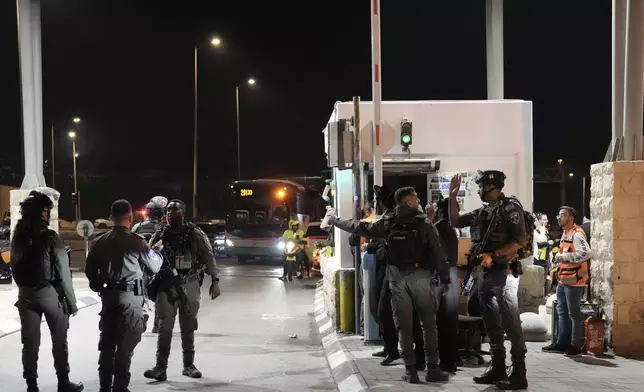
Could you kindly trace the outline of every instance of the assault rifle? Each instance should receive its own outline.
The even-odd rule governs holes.
[[[482,241],[474,243],[471,248],[469,253],[466,255],[467,259],[467,268],[462,284],[462,291],[461,295],[465,296],[470,294],[475,283],[476,282],[475,273],[476,268],[481,265],[484,255],[483,251],[489,239],[490,235],[495,229],[498,222],[498,214],[495,208],[492,219],[482,239]]]
[[[196,323],[196,315],[192,314],[189,304],[189,299],[185,287],[183,286],[184,280],[178,273],[176,269],[172,267],[167,256],[165,249],[160,252],[163,258],[163,262],[159,273],[156,275],[148,288],[148,294],[151,299],[154,297],[155,302],[159,290],[165,289],[174,294],[174,300],[179,302],[179,306],[185,311],[189,319],[194,323]]]

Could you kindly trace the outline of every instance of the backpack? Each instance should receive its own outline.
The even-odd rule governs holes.
[[[531,256],[533,253],[534,232],[536,228],[536,219],[534,215],[528,211],[524,210],[520,202],[517,198],[513,197],[509,197],[509,202],[513,202],[518,204],[522,209],[524,216],[524,221],[526,233],[526,241],[523,247],[517,251],[519,259],[523,259]]]
[[[425,267],[426,246],[423,234],[424,219],[413,218],[405,220],[397,220],[394,218],[391,223],[389,232],[386,239],[388,254],[388,260],[390,264],[400,267],[414,267],[421,263]]]

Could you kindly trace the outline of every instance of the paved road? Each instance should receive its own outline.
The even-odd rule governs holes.
[[[159,391],[246,391],[250,392],[271,391],[336,391],[312,317],[315,281],[300,281],[286,284],[275,278],[282,274],[279,266],[239,265],[234,261],[220,261],[222,297],[214,301],[206,300],[207,291],[203,292],[196,342],[196,365],[205,374],[201,380],[193,380],[182,376],[180,341],[177,324],[168,371],[168,382],[152,383],[142,377],[144,370],[154,365],[156,336],[146,332],[133,357],[131,390],[136,392]],[[98,391],[97,369],[98,313],[100,304],[82,310],[71,321],[69,342],[72,379],[84,382],[86,391]],[[20,333],[0,338],[1,365],[0,370],[0,391],[24,391],[20,358],[21,347]],[[51,355],[51,344],[46,327],[44,327],[39,366],[41,391],[54,391],[56,382]],[[297,339],[289,338],[292,334],[297,334]]]

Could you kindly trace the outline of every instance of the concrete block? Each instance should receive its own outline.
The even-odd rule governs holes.
[[[525,340],[531,342],[545,342],[548,338],[548,327],[542,317],[535,313],[529,312],[520,314],[521,324]]]
[[[531,265],[523,266],[523,274],[520,279],[518,292],[519,308],[521,312],[531,312],[538,313],[538,307],[542,304],[544,296],[544,288],[545,274],[543,269],[541,266]]]

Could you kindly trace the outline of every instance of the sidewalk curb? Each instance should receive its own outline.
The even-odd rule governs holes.
[[[0,322],[0,338],[1,338],[19,331],[21,330],[21,325],[19,317],[13,317]],[[79,310],[100,303],[100,298],[97,293],[93,295],[88,295],[77,298],[76,304]],[[42,324],[46,321],[43,316]]]
[[[357,392],[368,391],[369,387],[364,378],[360,373],[350,353],[341,344],[335,331],[331,320],[328,316],[328,314],[324,299],[323,287],[320,280],[317,285],[314,303],[314,314],[315,320],[322,342],[323,347],[329,367],[339,392]]]

